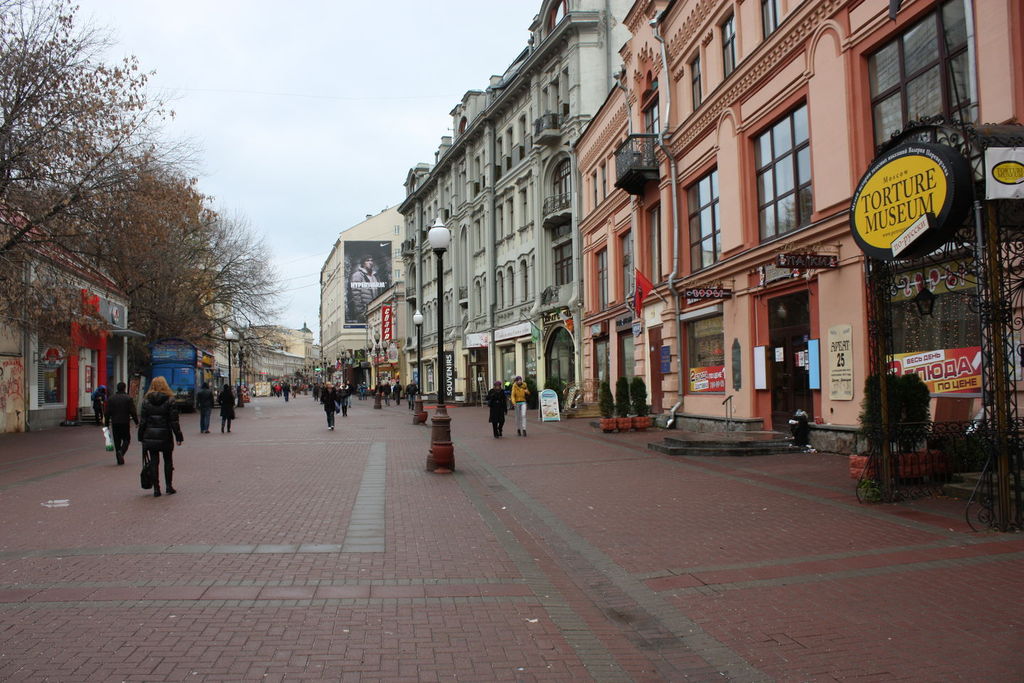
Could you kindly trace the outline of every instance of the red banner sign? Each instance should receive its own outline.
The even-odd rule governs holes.
[[[928,387],[930,394],[948,394],[981,393],[981,347],[967,347],[951,349],[939,349],[930,351],[893,355],[890,359],[890,366],[899,375],[916,372]]]
[[[694,367],[689,368],[689,393],[719,393],[724,392],[726,387],[725,376],[725,365],[720,366]]]
[[[393,317],[391,305],[383,305],[381,308],[381,340],[384,342],[390,342],[393,338]]]

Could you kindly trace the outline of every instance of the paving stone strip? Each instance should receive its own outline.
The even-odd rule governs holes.
[[[349,524],[341,551],[347,553],[382,552],[386,551],[386,463],[387,455],[386,444],[382,442],[375,442],[370,445],[367,463],[350,517]]]

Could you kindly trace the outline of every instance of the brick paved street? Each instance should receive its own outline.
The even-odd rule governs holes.
[[[128,465],[117,468],[93,425],[0,437],[0,681],[262,681],[295,680],[435,681],[558,680],[637,681],[1024,680],[1024,537],[970,531],[960,501],[936,498],[895,506],[861,506],[855,500],[845,458],[825,453],[742,458],[673,458],[645,449],[658,434],[601,434],[583,420],[531,425],[528,438],[492,439],[483,408],[451,408],[457,472],[447,477],[423,472],[430,430],[413,424],[406,408],[357,401],[334,433],[327,431],[323,414],[308,396],[291,400],[259,398],[240,411],[232,434],[199,435],[196,415],[182,416],[186,443],[175,452],[177,495],[154,498],[138,487],[138,445],[133,443]]]

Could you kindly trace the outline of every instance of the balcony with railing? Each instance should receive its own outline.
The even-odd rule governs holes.
[[[550,228],[571,221],[571,196],[569,192],[547,196],[543,203],[543,224],[545,228]]]
[[[657,136],[653,134],[635,134],[627,137],[615,152],[616,179],[615,186],[630,194],[637,195],[643,194],[647,183],[658,180],[660,176],[658,165],[655,154],[655,144]]]
[[[534,123],[535,137],[535,142],[539,144],[546,144],[556,142],[561,139],[561,118],[559,114],[549,112],[536,119]]]
[[[404,257],[410,257],[415,255],[416,247],[416,241],[413,237],[409,239],[405,240],[401,243],[401,255]]]

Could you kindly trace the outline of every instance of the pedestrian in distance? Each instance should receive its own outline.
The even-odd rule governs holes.
[[[95,424],[98,426],[104,423],[103,419],[104,409],[107,397],[107,389],[105,385],[101,385],[92,392],[90,397],[92,402],[92,406],[94,414]]]
[[[328,430],[333,431],[335,427],[335,416],[340,410],[339,399],[340,401],[340,392],[336,390],[331,383],[326,383],[320,394],[322,407],[326,415]]]
[[[222,389],[218,397],[218,402],[220,403],[221,433],[224,433],[226,428],[227,433],[231,433],[231,423],[235,418],[235,396],[229,384],[224,384]]]
[[[214,406],[214,395],[207,382],[203,382],[200,389],[196,395],[196,402],[200,415],[200,432],[204,434],[210,433],[209,429],[212,411]]]
[[[379,381],[376,389],[377,393],[383,400],[386,406],[390,406],[391,387],[385,380]]]
[[[130,443],[131,423],[138,425],[139,421],[135,403],[126,392],[126,385],[123,381],[116,384],[116,393],[108,399],[105,412],[105,424],[110,428],[114,445],[117,465],[123,465],[125,454]]]
[[[175,404],[174,395],[165,378],[159,376],[153,379],[142,405],[139,423],[138,437],[143,449],[144,459],[151,471],[154,498],[161,496],[159,476],[159,459],[162,454],[164,463],[164,480],[167,494],[177,493],[172,484],[173,466],[173,453],[175,442],[180,446],[183,442],[183,437],[179,423],[178,410]]]
[[[511,400],[514,406],[517,434],[524,437],[527,435],[526,428],[526,410],[527,408],[526,399],[530,392],[521,376],[517,376],[511,388]]]
[[[343,381],[338,388],[339,402],[342,417],[347,417],[347,413],[350,403],[352,392],[352,387],[347,381]]]
[[[489,416],[488,420],[491,424],[494,438],[501,438],[505,421],[507,409],[507,400],[500,381],[495,381],[485,397],[485,401],[489,408]]]
[[[415,398],[418,393],[418,387],[415,382],[410,382],[406,387],[405,391],[408,404],[408,408],[410,411],[414,410],[414,406]]]
[[[292,390],[290,383],[285,382],[282,387],[283,395],[285,402],[289,402],[289,397]]]

